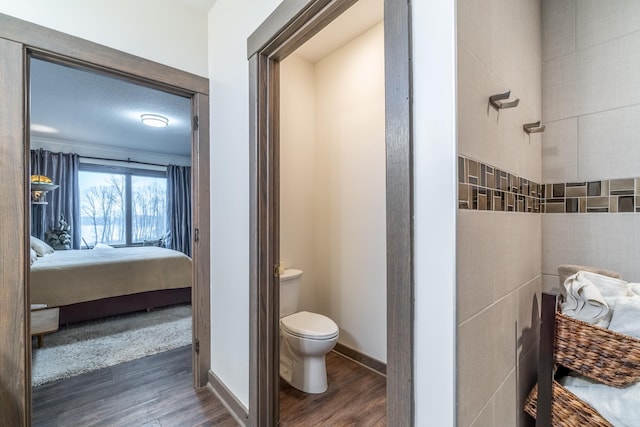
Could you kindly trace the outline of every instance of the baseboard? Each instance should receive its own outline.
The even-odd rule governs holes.
[[[230,391],[210,369],[208,373],[209,386],[234,418],[241,426],[248,426],[248,411],[240,401]]]
[[[356,350],[339,343],[338,342],[333,350],[334,351],[339,354],[355,361],[381,374],[386,376],[386,372],[387,368],[386,363],[379,361]]]

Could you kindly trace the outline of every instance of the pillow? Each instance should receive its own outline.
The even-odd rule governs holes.
[[[93,248],[94,250],[97,249],[113,249],[115,248],[111,246],[106,244],[100,243],[96,243]]]
[[[163,239],[159,238],[161,239],[149,240],[143,240],[143,246],[149,246],[160,247],[164,247],[164,244]]]
[[[54,249],[43,241],[33,236],[32,235],[30,239],[31,244],[31,248],[37,253],[37,256],[44,256],[48,254],[54,253]]]
[[[37,254],[33,248],[31,248],[30,251],[30,260],[31,266],[37,259]]]

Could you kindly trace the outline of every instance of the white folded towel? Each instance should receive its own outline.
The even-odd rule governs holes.
[[[634,295],[632,296],[618,299],[613,312],[609,326],[609,329],[632,337],[640,338],[640,295]]]
[[[584,377],[566,376],[560,381],[566,388],[595,409],[615,427],[636,427],[640,425],[640,383],[636,383],[620,389],[602,384]]]
[[[631,336],[640,337],[640,284],[628,283],[622,280],[584,271],[580,271],[566,279],[564,284],[565,292],[565,301],[561,306],[563,314]],[[566,388],[595,409],[615,427],[623,427],[640,426],[640,382],[623,388],[611,387],[581,376],[567,376],[560,381]]]
[[[565,292],[565,302],[561,305],[562,313],[566,315],[604,328],[608,327],[612,313],[618,300],[622,297],[626,297],[632,294],[626,281],[594,273],[583,271],[579,272],[567,278],[564,284]]]
[[[630,291],[637,295],[640,295],[640,283],[629,283]]]
[[[622,298],[625,298],[634,295],[629,286],[629,283],[621,279],[614,278],[598,274],[597,273],[585,272],[584,276],[596,286],[606,300],[610,310],[614,310],[618,301]]]

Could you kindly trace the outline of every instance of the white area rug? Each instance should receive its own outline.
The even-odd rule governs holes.
[[[43,347],[39,349],[34,344],[32,364],[32,385],[36,386],[147,356],[191,344],[192,340],[191,327],[191,305],[182,305],[152,311],[125,315],[63,327],[56,333],[45,335]]]

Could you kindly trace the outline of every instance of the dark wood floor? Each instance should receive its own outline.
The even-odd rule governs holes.
[[[232,417],[208,388],[194,390],[192,386],[191,359],[191,348],[187,346],[178,349],[37,387],[33,389],[33,426],[144,426],[149,427],[186,426],[238,426]]]
[[[326,355],[328,382],[328,389],[325,393],[316,395],[303,393],[292,387],[284,381],[280,380],[280,420],[282,426],[386,426],[386,378],[332,351]]]
[[[237,424],[209,389],[194,390],[192,386],[190,346],[178,349],[33,388],[33,425],[37,427],[44,426],[137,426],[156,427],[237,426]],[[328,391],[319,395],[305,394],[280,381],[281,426],[386,426],[386,381],[384,377],[331,351],[327,356]]]

